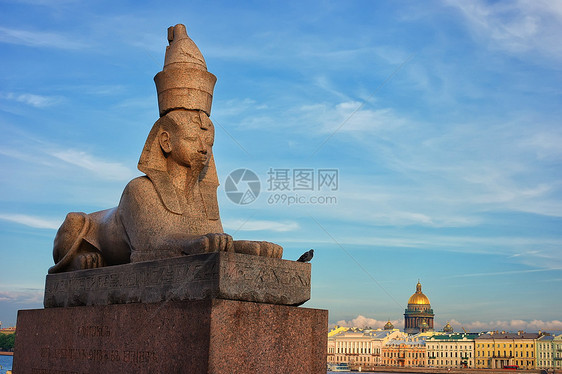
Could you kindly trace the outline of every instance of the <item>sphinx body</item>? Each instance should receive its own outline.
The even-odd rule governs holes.
[[[91,268],[215,251],[230,251],[278,258],[282,257],[282,247],[273,243],[262,241],[234,241],[230,235],[224,233],[220,219],[216,192],[218,183],[212,150],[214,139],[214,126],[209,118],[212,90],[216,78],[206,71],[204,60],[194,43],[188,38],[183,25],[177,25],[167,31],[170,45],[167,49],[164,69],[155,78],[159,96],[160,118],[154,125],[148,136],[137,167],[147,175],[132,179],[125,188],[117,207],[93,213],[69,213],[56,234],[53,252],[55,265],[49,269],[49,273]]]

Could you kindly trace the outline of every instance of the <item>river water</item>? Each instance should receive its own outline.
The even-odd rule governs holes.
[[[8,370],[12,370],[12,368],[13,356],[1,356],[0,354],[0,374],[6,374],[7,369]],[[327,374],[338,374],[343,372],[335,372],[329,371],[328,371]],[[391,374],[389,373],[376,373],[379,374]],[[345,373],[352,373],[350,372],[344,372]]]
[[[13,356],[6,356],[0,355],[0,374],[5,374],[7,370],[12,370],[12,368]]]

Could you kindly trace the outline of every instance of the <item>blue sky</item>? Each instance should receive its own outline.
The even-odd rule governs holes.
[[[217,129],[214,151],[221,185],[218,192],[224,229],[238,239],[270,240],[285,246],[285,259],[295,259],[308,248],[314,248],[312,298],[305,306],[330,310],[330,323],[383,325],[389,318],[400,326],[408,299],[419,278],[436,314],[436,327],[449,321],[457,331],[463,326],[472,331],[493,329],[562,330],[562,145],[562,68],[562,3],[546,1],[484,2],[417,1],[233,2],[180,2],[170,9],[155,1],[110,1],[0,0],[0,320],[7,326],[15,323],[17,309],[41,307],[45,274],[52,263],[52,240],[67,211],[91,212],[115,206],[127,181],[140,174],[135,167],[148,132],[159,115],[153,77],[162,68],[168,26],[183,22],[206,59],[209,71],[218,76],[211,117]],[[286,171],[332,169],[338,170],[338,190],[325,189],[276,191],[269,188],[268,170]],[[236,205],[225,195],[224,182],[231,171],[241,168],[253,170],[262,182],[259,196],[252,204]],[[338,202],[286,205],[275,200],[297,195],[307,202],[312,198],[335,198]]]

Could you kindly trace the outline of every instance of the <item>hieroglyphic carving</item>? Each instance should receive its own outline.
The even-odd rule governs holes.
[[[48,275],[46,283],[44,305],[48,307],[118,304],[136,302],[157,302],[169,300],[194,300],[212,297],[278,304],[293,305],[301,304],[310,298],[310,264],[235,253],[216,252],[154,261],[149,263],[143,262],[96,269]]]

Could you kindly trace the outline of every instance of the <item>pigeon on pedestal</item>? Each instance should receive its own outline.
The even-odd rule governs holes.
[[[312,259],[314,254],[314,250],[312,249],[310,249],[310,250],[301,255],[297,261],[300,262],[308,262]]]

